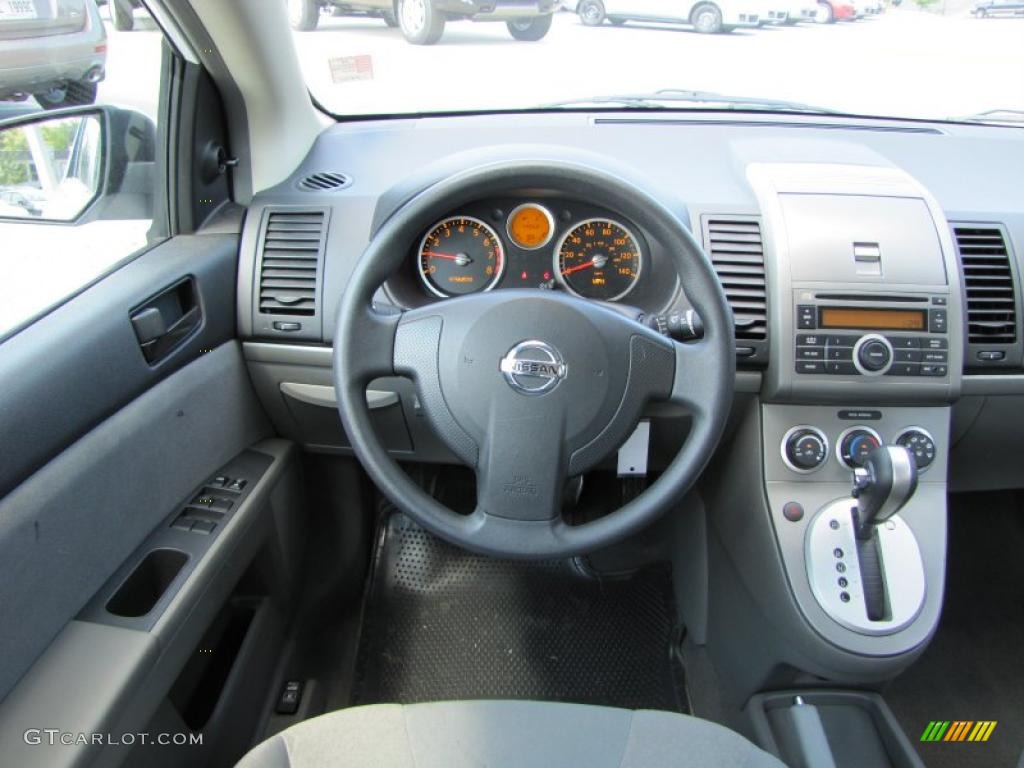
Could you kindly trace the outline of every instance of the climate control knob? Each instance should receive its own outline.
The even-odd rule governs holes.
[[[821,467],[827,459],[828,453],[827,439],[821,431],[813,427],[796,427],[788,431],[783,441],[783,457],[787,465],[795,471],[804,473],[813,471]]]
[[[915,462],[919,471],[923,471],[928,468],[935,459],[937,448],[934,440],[928,432],[919,427],[911,427],[902,431],[895,440],[896,444],[905,448],[909,451]]]
[[[837,448],[838,457],[843,464],[851,469],[862,466],[864,461],[869,453],[883,444],[879,434],[870,428],[860,426],[848,429],[841,434],[839,440]]]

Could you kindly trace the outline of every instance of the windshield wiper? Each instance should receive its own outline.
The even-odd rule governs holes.
[[[630,109],[670,110],[683,103],[697,105],[711,109],[794,112],[821,114],[836,114],[833,110],[792,101],[752,97],[730,96],[713,92],[678,89],[664,89],[649,93],[612,95],[569,100],[542,105],[542,109],[585,108],[612,108],[619,106]]]
[[[963,117],[954,117],[949,119],[956,122],[969,122],[991,124],[1005,124],[1016,125],[1024,123],[1024,110],[1010,109],[994,109]]]

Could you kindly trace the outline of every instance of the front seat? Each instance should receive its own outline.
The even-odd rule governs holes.
[[[785,768],[781,762],[733,731],[709,721],[663,711],[621,709],[576,704],[529,701],[458,701],[407,705],[381,704],[340,710],[297,724],[257,746],[239,762],[237,768],[518,768],[538,766],[604,768]]]

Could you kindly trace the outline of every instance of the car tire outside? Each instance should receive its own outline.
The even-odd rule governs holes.
[[[434,9],[432,0],[398,0],[398,22],[404,36],[409,43],[417,45],[432,45],[438,42],[443,35],[445,24],[445,20],[441,13]]]
[[[399,25],[397,17],[393,11],[385,11],[382,15],[382,19],[383,19],[387,27],[392,28],[397,28]]]
[[[577,13],[582,23],[587,26],[600,26],[606,18],[605,9],[601,0],[582,0],[577,7]]]
[[[133,6],[130,0],[109,0],[110,4],[110,11],[114,28],[119,31],[131,31],[134,26]]]
[[[818,2],[815,21],[820,24],[830,24],[835,22],[835,16],[833,8],[829,2]]]
[[[520,41],[538,41],[546,36],[552,25],[553,14],[546,15],[530,18],[508,20],[507,25],[508,31],[513,38]]]
[[[715,34],[723,31],[723,24],[721,11],[716,5],[709,3],[702,3],[695,8],[691,15],[691,23],[696,31],[702,34]]]
[[[320,10],[319,3],[315,0],[287,0],[289,21],[292,28],[297,31],[310,31],[315,30],[319,22]]]
[[[55,87],[46,92],[33,94],[36,100],[44,110],[49,110],[67,107],[89,105],[95,103],[98,90],[98,84],[73,82],[61,87]]]

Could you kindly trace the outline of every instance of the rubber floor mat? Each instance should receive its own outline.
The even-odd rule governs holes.
[[[524,562],[497,560],[469,553],[435,538],[398,512],[389,516],[374,566],[357,659],[353,704],[494,698],[560,701],[687,712],[682,666],[672,649],[676,622],[668,571],[646,571],[621,580],[598,580],[580,577],[566,562]]]

